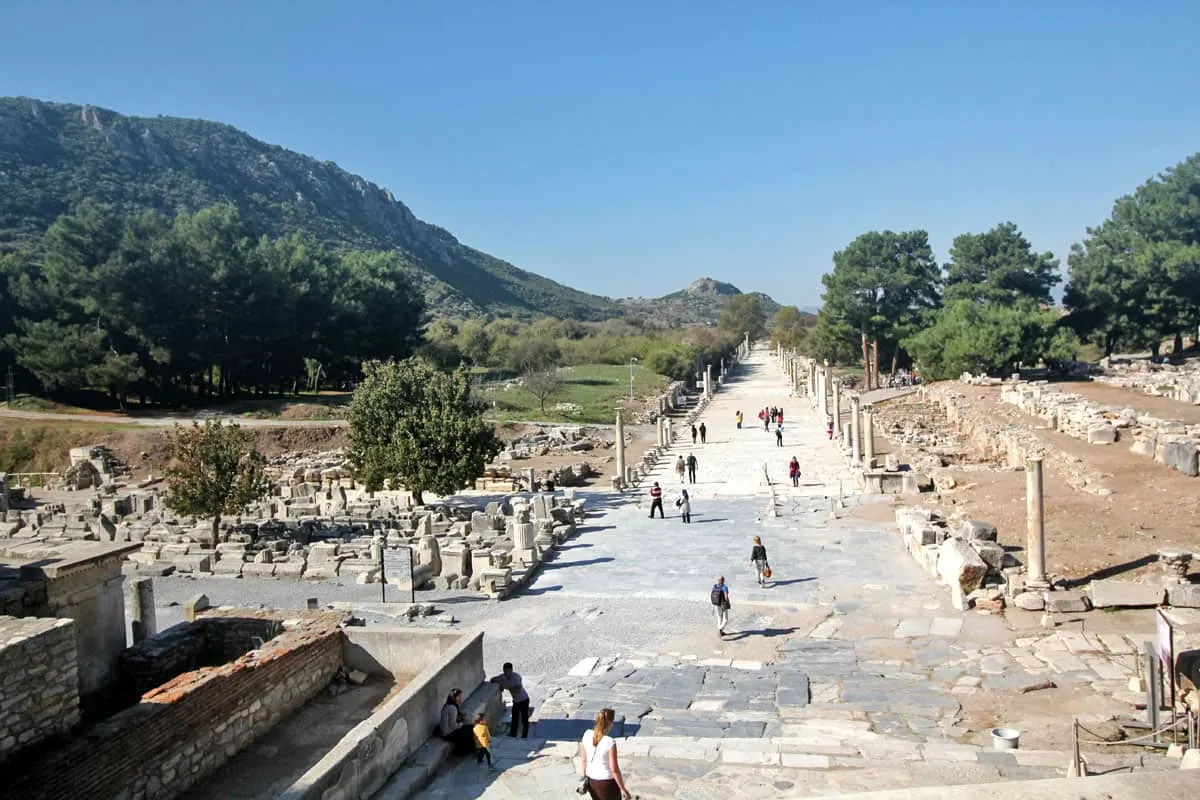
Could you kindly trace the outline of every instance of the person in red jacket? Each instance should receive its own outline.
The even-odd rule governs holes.
[[[662,490],[658,482],[655,482],[650,490],[651,503],[650,516],[652,519],[656,508],[660,518],[665,518],[663,507],[662,494]]]

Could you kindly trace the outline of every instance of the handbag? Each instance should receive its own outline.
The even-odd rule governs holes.
[[[772,570],[768,564],[763,570],[763,575],[764,579],[768,579],[772,577]]]
[[[588,761],[587,767],[585,768],[585,772],[576,789],[576,793],[579,795],[587,795],[589,792],[589,787],[588,778],[586,774],[587,769],[590,767],[599,751],[598,745],[596,745],[594,749],[592,757]]]

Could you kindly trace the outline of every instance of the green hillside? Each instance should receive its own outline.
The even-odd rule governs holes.
[[[485,313],[531,316],[545,314],[584,320],[620,316],[624,310],[611,300],[572,289],[462,244],[446,230],[419,220],[388,191],[337,166],[256,139],[226,124],[170,117],[138,118],[88,106],[44,102],[27,98],[0,98],[0,249],[32,245],[58,216],[88,196],[130,212],[147,209],[163,212],[195,211],[222,201],[232,203],[262,233],[273,236],[302,231],[332,246],[398,251],[419,280],[434,311],[462,315]]]

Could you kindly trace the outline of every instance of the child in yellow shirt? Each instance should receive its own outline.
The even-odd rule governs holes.
[[[489,769],[494,769],[492,763],[492,755],[490,751],[490,732],[487,723],[487,716],[483,712],[476,715],[473,730],[475,742],[476,763],[481,764],[486,759]]]

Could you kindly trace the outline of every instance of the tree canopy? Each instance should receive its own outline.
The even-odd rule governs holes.
[[[35,250],[6,256],[0,275],[7,287],[0,299],[14,308],[4,344],[45,390],[102,389],[122,400],[130,391],[160,402],[186,401],[190,394],[228,396],[246,393],[293,390],[307,381],[306,359],[319,363],[325,381],[343,384],[355,378],[362,360],[409,356],[418,340],[423,307],[404,267],[392,253],[332,252],[298,234],[275,239],[260,237],[229,204],[169,217],[149,212],[126,218],[112,208],[88,201],[53,224]]]
[[[752,342],[764,336],[766,323],[765,315],[758,297],[752,294],[740,294],[731,297],[726,307],[719,317],[718,324],[719,328],[733,335],[740,337],[747,333]]]
[[[924,230],[906,232],[874,231],[860,235],[844,249],[833,254],[833,270],[821,277],[825,289],[816,337],[823,347],[835,351],[847,347],[852,337],[857,338],[866,372],[868,388],[878,382],[878,359],[880,351],[895,364],[901,358],[901,340],[921,326],[928,313],[937,306],[940,271]]]
[[[467,487],[503,448],[491,425],[483,419],[483,405],[472,395],[468,373],[462,367],[447,375],[419,358],[396,362],[369,361],[363,365],[363,378],[355,390],[348,412],[350,435],[349,458],[367,489],[373,491],[399,483],[412,493],[415,503],[422,504],[425,490],[446,496]]]
[[[982,304],[992,303],[1011,304],[1026,298],[1038,303],[1048,304],[1052,301],[1051,290],[1060,280],[1057,260],[1050,252],[1037,254],[1013,222],[1004,222],[981,234],[961,234],[954,239],[946,269],[944,298],[947,305],[962,299]]]
[[[222,515],[239,513],[253,502],[265,496],[270,491],[270,483],[264,474],[265,458],[251,446],[251,435],[236,424],[225,425],[220,420],[207,420],[203,426],[196,422],[189,428],[176,427],[171,435],[171,461],[166,477],[168,490],[163,502],[178,514],[212,518],[213,545],[217,540]]]

